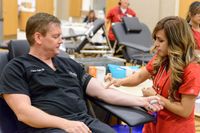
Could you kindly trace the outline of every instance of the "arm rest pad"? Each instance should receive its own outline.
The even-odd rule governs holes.
[[[150,50],[150,48],[145,47],[139,44],[126,42],[119,42],[120,45],[124,45],[135,49],[140,50],[144,52],[149,52]]]
[[[146,112],[145,110],[139,107],[128,107],[112,105],[105,103],[96,99],[91,98],[93,99],[92,100],[90,99],[93,103],[97,105],[110,112],[117,117],[130,126],[135,126],[141,124],[142,124],[153,121],[154,119],[154,117]]]

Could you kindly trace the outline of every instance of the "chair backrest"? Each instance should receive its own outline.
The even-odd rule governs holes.
[[[8,62],[8,51],[0,51],[0,65],[1,63],[0,68],[0,77],[1,75],[1,74],[3,70],[3,69]]]
[[[136,28],[140,27],[141,29],[141,31],[140,32],[137,28],[137,32],[128,32],[125,27],[124,22],[121,22],[114,24],[112,27],[113,32],[116,38],[119,45],[124,45],[125,47],[124,49],[127,55],[131,56],[130,57],[135,54],[139,54],[147,52],[151,48],[153,41],[150,30],[149,29],[146,24],[140,22],[140,26],[139,26]],[[138,23],[137,19],[133,18],[133,20],[128,22],[134,23],[134,22]]]
[[[30,46],[27,40],[11,40],[8,44],[8,49],[9,51],[8,56],[8,60],[10,60],[16,57],[20,56],[24,54],[27,54],[29,52],[30,48]],[[65,52],[61,50],[60,51],[60,52],[58,56],[63,57],[69,57],[69,55]]]
[[[14,133],[16,131],[17,127],[16,125],[17,119],[14,113],[7,104],[1,96],[0,98],[0,133]],[[8,62],[9,61],[8,58],[8,51],[1,51],[0,54],[0,77],[3,71],[3,69]]]
[[[89,39],[90,39],[96,34],[98,30],[104,26],[104,20],[102,19],[96,19],[86,32],[83,34],[78,35],[74,35],[70,37],[69,36],[67,37],[63,37],[63,39],[66,39],[80,37],[82,36],[81,40],[78,40],[80,41],[76,44],[73,44],[71,45],[67,43],[66,42],[66,46],[65,46],[68,52],[69,51],[71,50],[77,52],[77,53],[81,53],[80,52],[83,48],[89,41]]]
[[[12,58],[20,56],[27,53],[28,53],[30,48],[29,44],[27,40],[11,40],[8,44],[9,53],[8,56],[9,60],[14,59]]]
[[[97,32],[101,27],[102,29],[102,27],[104,24],[104,20],[102,19],[96,19],[93,23],[93,24],[88,30],[86,33],[86,36],[90,37],[88,38],[92,38]],[[77,48],[76,47],[75,52],[80,52],[81,49],[82,51],[82,48],[90,41],[86,38],[85,39],[81,41]]]
[[[126,32],[126,30],[124,28],[124,24],[122,23],[117,23],[115,24],[114,24],[112,28],[116,37],[117,40],[119,44],[124,43],[126,43],[126,42],[130,44],[130,43],[135,44],[141,45],[147,48],[150,48],[152,45],[152,37],[150,32],[148,28],[145,24],[141,23],[142,30],[140,31],[142,32]],[[131,47],[134,48],[134,47],[135,46]],[[123,44],[125,45],[127,44]]]

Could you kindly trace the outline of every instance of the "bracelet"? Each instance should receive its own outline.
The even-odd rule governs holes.
[[[158,101],[156,100],[152,100],[151,99],[150,104],[158,104]]]

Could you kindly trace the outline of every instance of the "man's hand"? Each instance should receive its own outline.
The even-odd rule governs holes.
[[[147,97],[148,96],[155,96],[157,94],[155,90],[151,87],[146,88],[142,89],[143,96]]]
[[[106,83],[107,81],[107,84],[105,88],[109,88],[112,84],[113,85],[117,87],[121,86],[121,84],[118,79],[113,78],[111,74],[112,73],[108,73],[105,77],[104,79]]]
[[[76,121],[69,121],[68,119],[68,121],[64,123],[62,129],[68,133],[92,133],[92,131],[87,127],[88,126],[83,123],[84,122]]]
[[[144,97],[145,105],[144,103],[144,108],[148,110],[148,111],[155,112],[162,110],[163,108],[164,103],[161,101],[159,97],[155,96],[152,96],[148,97]]]

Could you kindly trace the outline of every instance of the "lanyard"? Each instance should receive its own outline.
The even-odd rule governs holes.
[[[163,69],[163,67],[160,67],[157,74],[158,75],[156,75],[154,80],[153,81],[153,87],[156,91],[158,94],[162,95],[162,92],[165,85],[168,80],[169,76],[167,77],[166,78],[163,84],[161,84],[163,85],[159,87],[159,83],[163,78],[164,72],[166,72],[166,64]]]

